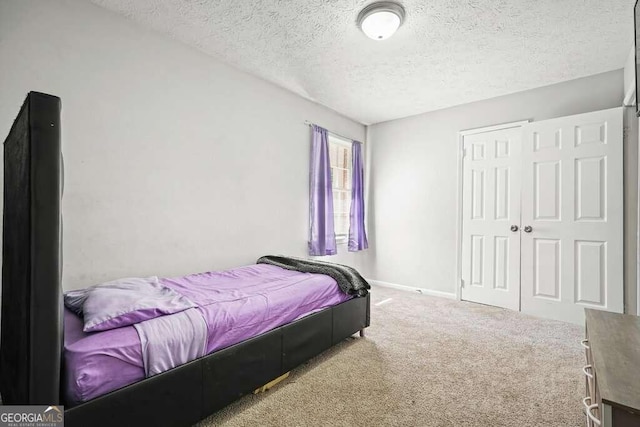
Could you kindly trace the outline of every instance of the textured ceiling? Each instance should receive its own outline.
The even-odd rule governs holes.
[[[622,68],[633,41],[633,0],[400,0],[407,12],[406,22],[394,37],[384,41],[371,41],[356,27],[355,20],[360,9],[371,0],[90,0],[95,3],[180,40],[230,64],[333,109],[365,124],[389,120]]]

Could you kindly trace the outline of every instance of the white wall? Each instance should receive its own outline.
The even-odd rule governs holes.
[[[638,251],[638,241],[637,237],[639,220],[638,211],[634,212],[629,208],[633,206],[638,207],[638,162],[640,138],[639,131],[640,121],[636,116],[636,69],[635,46],[631,47],[624,69],[624,82],[625,104],[630,107],[625,110],[625,176],[627,176],[625,190],[625,235],[628,239],[625,248],[625,258],[626,272],[625,281],[628,285],[625,290],[625,299],[627,312],[640,314],[640,279],[637,274],[640,263],[640,255]],[[636,276],[632,276],[630,270],[635,267]],[[632,234],[637,238],[631,243]],[[635,165],[629,165],[635,158]],[[631,184],[634,177],[636,185]],[[636,297],[634,301],[634,288],[636,292]],[[633,286],[633,279],[636,286]]]
[[[66,185],[63,203],[65,227],[64,287],[69,289],[124,275],[171,275],[247,264],[266,252],[305,256],[307,235],[309,130],[302,121],[314,121],[338,133],[365,141],[365,127],[332,111],[219,62],[195,50],[82,0],[0,0],[0,135],[6,135],[28,90],[37,90],[55,94],[63,99],[63,147],[66,164]],[[540,120],[621,105],[623,72],[619,71],[376,125],[369,127],[367,140],[370,250],[353,255],[340,246],[341,255],[329,259],[355,266],[372,279],[447,292],[455,292],[456,141],[459,130],[524,119]]]
[[[638,311],[637,300],[637,285],[638,255],[637,248],[638,212],[638,121],[634,108],[624,108],[624,179],[625,184],[624,193],[624,263],[625,269],[624,273],[625,289],[625,312],[634,314]]]
[[[368,142],[371,146],[370,166],[372,179],[370,223],[371,227],[370,277],[381,281],[442,292],[455,293],[456,267],[456,224],[458,131],[527,119],[540,120],[621,106],[623,96],[623,71],[619,70],[577,80],[379,124],[370,127]]]
[[[278,253],[302,256],[306,253],[308,221],[308,168],[310,131],[303,120],[313,121],[338,133],[364,141],[365,127],[332,111],[219,62],[195,50],[82,0],[0,1],[0,135],[6,135],[28,90],[37,90],[61,96],[63,105],[63,150],[65,158],[66,182],[63,203],[64,225],[64,288],[71,289],[126,275],[176,275],[253,263],[261,254]],[[349,255],[341,261],[357,261],[360,255]]]
[[[631,105],[635,100],[635,92],[636,88],[635,73],[636,60],[635,55],[635,46],[632,46],[627,57],[625,64],[623,73],[624,83],[625,105]]]

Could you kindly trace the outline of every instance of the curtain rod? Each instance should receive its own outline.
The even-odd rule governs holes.
[[[356,141],[362,143],[362,141],[360,141],[357,139],[352,138],[341,135],[331,131],[327,130],[328,133],[334,136],[336,136],[349,141]],[[310,126],[314,125],[315,124],[307,120],[305,120],[304,123],[305,125]]]

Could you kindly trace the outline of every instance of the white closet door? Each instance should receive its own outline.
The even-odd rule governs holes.
[[[519,311],[520,276],[520,233],[517,227],[511,230],[511,226],[520,227],[520,158],[522,127],[506,129],[469,135],[464,136],[463,181],[462,261],[462,299],[511,309]]]
[[[622,107],[608,110],[531,123],[523,126],[524,134],[522,149],[522,219],[521,308],[523,312],[560,320],[584,323],[584,307],[623,312],[623,144]]]

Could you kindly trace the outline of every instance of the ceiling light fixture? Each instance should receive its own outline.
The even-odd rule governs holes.
[[[370,38],[376,40],[383,40],[392,36],[403,23],[405,16],[405,10],[399,3],[384,1],[370,4],[363,9],[359,14],[357,19],[357,23],[361,30]]]

